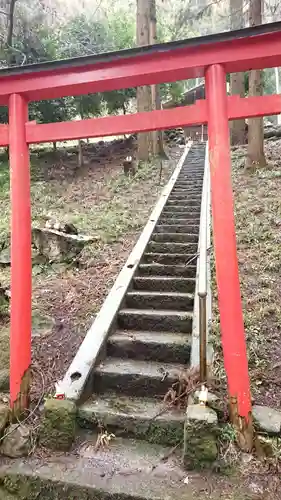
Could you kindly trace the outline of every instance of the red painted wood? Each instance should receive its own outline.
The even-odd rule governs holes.
[[[127,134],[137,132],[143,132],[151,130],[163,130],[165,129],[207,123],[207,109],[205,100],[199,100],[196,104],[186,107],[180,107],[172,109],[132,114],[89,119],[88,120],[45,124],[36,124],[29,122],[27,125],[27,142],[32,143],[49,142],[80,139],[85,138]],[[228,120],[244,117],[253,117],[267,115],[272,115],[281,113],[281,95],[266,96],[247,98],[241,98],[238,96],[232,96],[228,97]]]
[[[8,125],[2,124],[0,124],[0,147],[7,146],[9,143],[9,136]]]
[[[91,137],[98,137],[114,135],[122,135],[137,132],[152,130],[163,130],[168,128],[179,127],[185,124],[200,124],[207,120],[206,104],[205,101],[198,101],[198,104],[187,107],[182,107],[166,110],[162,110],[124,115],[113,116],[76,121],[57,123],[32,125],[34,124],[27,124],[27,143],[51,142],[55,141],[80,139]]]
[[[206,73],[206,92],[208,108],[209,159],[210,163],[213,230],[216,267],[216,272],[222,341],[225,368],[227,376],[230,398],[237,398],[238,414],[247,420],[251,409],[251,400],[246,347],[240,289],[236,243],[233,196],[231,178],[231,166],[229,132],[229,126],[227,116],[226,78],[224,69],[220,64],[209,67]]]
[[[128,58],[120,56],[118,60],[92,64],[93,65],[76,68],[63,67],[50,71],[19,74],[15,76],[1,76],[0,83],[0,104],[8,103],[8,96],[15,92],[23,95],[29,100],[34,100],[54,98],[70,95],[74,95],[118,89],[185,79],[203,76],[206,69],[209,65],[219,63],[224,65],[226,72],[245,71],[251,68],[256,69],[267,67],[281,66],[281,37],[279,31],[245,38],[237,38],[230,43],[225,41],[192,47],[182,48],[150,54],[143,54]]]
[[[281,113],[281,95],[277,94],[275,95],[258,96],[256,97],[242,98],[239,96],[229,96],[227,99],[227,105],[228,119],[230,120],[250,117],[254,117],[274,115]]]
[[[31,361],[31,245],[31,220],[29,152],[26,140],[25,124],[28,119],[28,105],[20,95],[11,95],[9,103],[9,140],[11,196],[11,207],[12,211],[11,226],[11,315],[10,338],[10,401],[12,408],[20,393],[21,383],[24,375],[30,367]],[[27,399],[24,407],[28,407]]]

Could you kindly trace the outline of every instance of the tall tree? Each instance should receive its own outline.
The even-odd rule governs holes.
[[[243,0],[230,0],[230,22],[232,31],[233,30],[245,27],[244,26],[243,11]],[[245,143],[245,119],[231,121],[230,124],[231,141],[232,145],[243,144]],[[245,93],[244,74],[242,73],[232,73],[230,76],[230,89],[231,95],[238,95],[244,97]]]
[[[150,45],[150,0],[137,0],[137,27],[136,31],[137,45],[141,46]],[[140,160],[148,160],[153,148],[152,135],[149,131],[148,133],[142,133],[138,134],[138,156]],[[147,86],[137,87],[137,106],[138,112],[144,112],[151,111],[152,106],[151,93],[151,87]]]
[[[248,151],[247,155],[246,168],[258,167],[262,167],[266,165],[266,162],[264,152],[264,135],[263,118],[248,119]],[[249,72],[249,96],[261,96],[263,93],[262,72],[259,70],[253,70]],[[262,0],[250,0],[249,11],[249,22],[250,26],[254,26],[262,24]]]
[[[12,47],[13,38],[14,18],[15,5],[17,0],[10,0],[8,16],[8,23],[7,42],[7,46],[8,48]]]
[[[150,25],[149,29],[150,35],[150,44],[155,44],[157,41],[157,28],[156,5],[156,0],[150,0]],[[162,131],[156,131],[152,133],[153,151],[154,155],[164,154],[163,135]],[[160,87],[157,85],[152,85],[151,88],[152,110],[161,110],[161,104]]]

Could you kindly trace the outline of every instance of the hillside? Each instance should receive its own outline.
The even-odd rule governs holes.
[[[65,148],[56,154],[40,149],[33,151],[31,155],[32,174],[31,181],[33,226],[45,226],[45,216],[55,217],[61,222],[73,223],[80,232],[94,238],[94,242],[85,247],[78,259],[72,262],[39,262],[36,254],[33,263],[33,363],[35,370],[33,397],[37,397],[42,389],[41,373],[44,377],[44,392],[49,393],[53,388],[54,384],[64,373],[75,353],[109,289],[129,254],[163,186],[169,177],[180,150],[171,151],[171,161],[164,164],[160,182],[159,177],[159,164],[144,164],[139,168],[134,178],[124,176],[122,163],[125,157],[134,151],[134,143],[121,140],[112,142],[84,145],[86,164],[82,169],[77,169],[77,153],[75,148]],[[2,215],[0,226],[1,249],[0,260],[0,282],[3,287],[9,287],[10,278],[9,253],[9,174],[7,162],[3,159],[0,178],[1,194],[0,206]],[[2,364],[8,368],[7,337],[8,318],[2,318]]]

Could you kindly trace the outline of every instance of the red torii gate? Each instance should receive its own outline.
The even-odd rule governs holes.
[[[223,351],[233,418],[244,439],[251,424],[251,400],[238,270],[231,178],[231,167],[228,120],[277,114],[281,113],[281,95],[245,98],[237,96],[226,97],[226,73],[281,66],[281,22],[267,25],[183,41],[93,56],[0,70],[0,104],[9,105],[9,125],[0,125],[0,147],[9,145],[10,157],[12,218],[11,229],[11,328],[10,351],[10,385],[11,407],[16,414],[27,407],[30,378],[31,352],[31,227],[29,152],[29,144],[122,134],[208,123],[214,242]],[[117,116],[51,124],[38,124],[28,121],[28,102],[38,100],[168,82],[203,76],[206,82],[206,99],[191,106],[122,116]]]

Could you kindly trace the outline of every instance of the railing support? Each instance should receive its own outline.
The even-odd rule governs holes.
[[[201,207],[200,222],[199,249],[198,268],[199,268],[198,279],[199,314],[199,340],[200,348],[199,352],[200,364],[200,379],[201,383],[205,384],[207,380],[207,330],[208,326],[207,313],[207,277],[208,235],[209,190],[209,169],[208,154],[206,150],[205,160],[204,177],[203,183]]]
[[[32,275],[31,262],[31,220],[29,150],[26,140],[26,134],[25,125],[28,120],[28,105],[22,96],[13,93],[9,100],[9,144],[11,199],[11,316],[10,343],[10,403],[13,414],[16,418],[28,407],[29,397],[31,354],[31,279]]]
[[[199,295],[199,321],[200,343],[200,383],[206,383],[207,379],[207,308],[206,306],[207,294]]]
[[[240,289],[236,243],[234,211],[231,177],[231,165],[228,118],[227,111],[226,76],[222,65],[217,64],[209,67],[206,72],[206,92],[208,113],[209,154],[211,183],[213,226],[213,231],[219,306],[223,353],[229,393],[231,419],[237,431],[238,443],[243,450],[250,451],[253,446],[253,432],[251,412],[251,400],[246,347]]]

